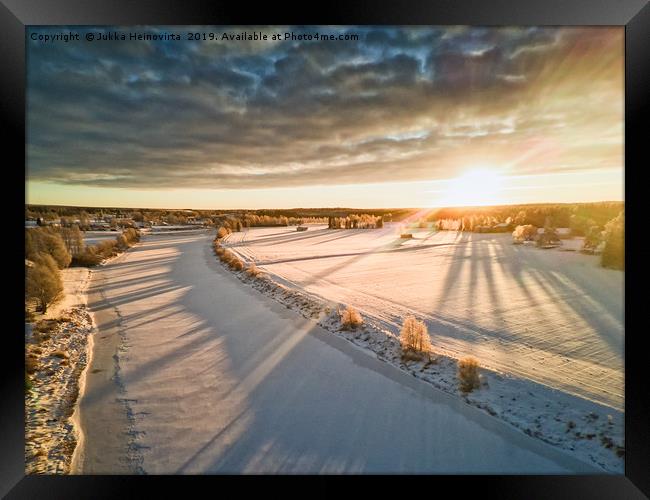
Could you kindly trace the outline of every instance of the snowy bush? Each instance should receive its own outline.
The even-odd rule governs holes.
[[[408,316],[404,321],[400,334],[400,341],[403,354],[419,357],[423,354],[428,354],[431,349],[431,344],[430,339],[426,325],[412,316]]]
[[[254,263],[253,262],[246,270],[247,274],[252,277],[256,277],[260,275],[262,272],[259,268],[258,269]]]
[[[222,226],[222,227],[219,228],[217,232],[217,238],[221,239],[231,233],[231,230],[228,228]]]
[[[341,314],[341,324],[344,329],[355,329],[363,323],[362,317],[358,311],[351,306],[348,306]]]
[[[229,264],[232,269],[236,271],[240,271],[244,269],[244,265],[243,263],[238,257],[234,256],[234,258],[230,260]]]
[[[480,381],[478,371],[478,362],[475,358],[467,357],[458,361],[458,375],[460,390],[465,393],[468,393],[480,387]]]
[[[512,234],[513,239],[513,243],[517,244],[521,244],[525,241],[533,241],[537,233],[537,228],[532,225],[520,225],[515,228]]]
[[[226,263],[226,264],[230,264],[231,261],[236,258],[236,257],[233,252],[227,249],[226,249],[220,257],[222,261]]]

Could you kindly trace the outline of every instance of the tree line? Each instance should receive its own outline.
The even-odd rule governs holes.
[[[49,227],[41,227],[26,229],[25,236],[26,282],[26,300],[36,300],[40,311],[45,313],[49,305],[60,296],[63,290],[60,271],[70,266],[93,266],[98,264],[103,260],[127,249],[140,239],[140,233],[135,229],[128,229],[114,239],[103,241],[95,245],[85,245],[82,232],[78,226],[57,228]]]
[[[25,216],[30,219],[41,218],[46,221],[57,220],[61,219],[63,223],[79,221],[84,229],[84,223],[92,219],[101,219],[106,215],[113,215],[121,219],[131,219],[138,222],[149,221],[156,223],[163,222],[170,224],[183,224],[191,217],[205,219],[206,223],[218,225],[220,219],[228,217],[236,217],[240,219],[249,221],[249,227],[269,225],[283,225],[277,222],[269,223],[270,219],[286,218],[289,226],[301,219],[304,223],[312,219],[318,219],[323,222],[329,217],[347,217],[353,215],[369,214],[384,217],[384,221],[399,221],[411,215],[417,209],[409,208],[393,208],[361,209],[337,207],[331,208],[258,209],[199,209],[189,210],[165,209],[100,207],[83,207],[44,205],[27,205]]]
[[[383,216],[377,216],[369,214],[352,214],[345,217],[328,217],[328,229],[358,229],[383,228]]]
[[[425,222],[434,222],[443,221],[442,225],[458,224],[458,229],[467,231],[486,230],[502,223],[511,226],[510,231],[519,225],[531,225],[543,228],[550,217],[555,227],[570,227],[573,234],[585,236],[593,226],[603,226],[618,215],[624,208],[624,202],[596,202],[594,203],[535,204],[476,207],[444,208],[434,209],[421,219]]]

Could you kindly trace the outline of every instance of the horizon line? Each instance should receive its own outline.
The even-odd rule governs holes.
[[[68,208],[122,209],[139,210],[157,210],[180,211],[184,210],[197,211],[260,211],[283,210],[287,211],[294,210],[413,210],[436,209],[490,208],[516,206],[549,205],[584,205],[608,203],[620,203],[625,204],[625,200],[601,200],[595,201],[555,202],[536,202],[501,204],[469,205],[417,207],[347,207],[338,206],[308,207],[272,208],[190,208],[150,207],[118,206],[66,205],[46,203],[25,203],[26,207],[34,206]]]

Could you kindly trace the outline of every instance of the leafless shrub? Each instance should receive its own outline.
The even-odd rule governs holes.
[[[246,270],[246,272],[249,276],[254,277],[258,277],[262,272],[253,262]]]
[[[478,370],[478,362],[475,358],[467,357],[458,361],[458,377],[460,385],[460,390],[464,393],[468,393],[480,387],[480,380]]]
[[[231,264],[229,263],[234,260],[236,257],[233,252],[227,249],[226,249],[221,257],[221,260],[227,264]]]
[[[426,325],[412,316],[408,316],[404,321],[400,334],[400,340],[402,351],[402,357],[409,359],[422,359],[423,355],[431,353],[431,344],[430,339]]]
[[[129,243],[124,235],[121,235],[116,238],[117,244],[117,249],[121,251],[124,251],[129,248]]]
[[[234,258],[230,260],[229,265],[232,269],[236,271],[240,271],[244,269],[244,265],[242,261],[238,257],[234,256]]]
[[[72,260],[71,265],[75,266],[88,267],[96,266],[98,264],[102,261],[102,256],[98,254],[95,246],[90,246],[80,253],[73,256]]]
[[[364,322],[360,314],[356,309],[351,306],[347,306],[347,307],[341,314],[341,324],[343,329],[355,329],[360,326]]]
[[[39,303],[41,312],[45,313],[48,306],[58,298],[63,291],[63,286],[59,270],[55,259],[48,254],[38,254],[34,261],[34,265],[28,269],[26,283],[26,294],[28,299],[37,299]]]
[[[65,244],[63,239],[57,230],[53,228],[38,228],[26,230],[25,253],[26,258],[33,261],[42,260],[43,255],[48,255],[54,260],[58,268],[61,269],[68,267],[71,261],[71,256]]]

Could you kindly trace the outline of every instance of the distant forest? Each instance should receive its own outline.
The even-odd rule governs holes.
[[[434,208],[427,210],[412,208],[359,209],[338,207],[330,208],[261,209],[257,210],[230,209],[214,210],[185,210],[136,208],[90,207],[57,206],[49,205],[26,205],[26,218],[50,220],[65,218],[78,218],[83,215],[88,216],[100,216],[108,214],[138,220],[162,221],[181,223],[188,217],[209,219],[216,223],[228,216],[253,219],[263,217],[298,219],[341,217],[366,214],[382,217],[384,222],[399,222],[415,215],[419,221],[432,222],[445,219],[466,220],[468,225],[473,218],[473,225],[492,225],[500,223],[529,224],[539,227],[544,227],[550,219],[554,227],[570,227],[578,234],[585,233],[593,226],[603,226],[624,210],[624,202],[598,202],[594,203],[536,204],[472,207]]]
[[[411,208],[390,209],[310,208],[243,210],[172,210],[139,208],[83,207],[40,205],[26,205],[26,218],[47,226],[53,223],[62,228],[88,230],[99,220],[113,228],[132,228],[153,225],[199,224],[204,227],[215,227],[222,237],[233,231],[240,231],[246,227],[300,225],[306,223],[327,223],[330,228],[382,228],[385,222],[398,222],[441,230],[457,230],[475,232],[512,232],[516,241],[528,239],[537,234],[537,228],[544,228],[544,235],[539,242],[554,238],[555,228],[570,228],[569,235],[585,237],[584,251],[594,251],[605,244],[602,259],[603,266],[624,270],[624,202],[595,202],[596,203],[536,204],[419,209]],[[102,257],[87,252],[76,257],[81,261],[85,255],[92,260]]]
[[[525,225],[529,224],[538,227],[543,227],[549,223],[555,227],[569,227],[577,234],[584,234],[593,226],[603,226],[624,210],[624,202],[597,202],[593,203],[539,204],[512,205],[481,207],[438,208],[433,210],[423,218],[430,222],[447,219],[458,220],[474,218],[474,225],[483,225],[488,226],[500,223],[511,223],[517,225]]]
[[[195,210],[185,209],[169,209],[94,207],[42,205],[26,205],[26,217],[31,219],[42,218],[46,220],[65,218],[78,218],[83,214],[93,217],[110,214],[119,217],[130,218],[137,220],[167,221],[168,217],[177,218],[181,221],[185,218],[190,217],[212,219],[217,219],[229,216],[243,218],[265,217],[295,219],[325,218],[367,214],[383,217],[385,221],[400,221],[414,213],[417,209],[361,209],[337,207],[331,208],[261,209],[254,210],[242,209],[215,209],[211,210],[199,209]]]

